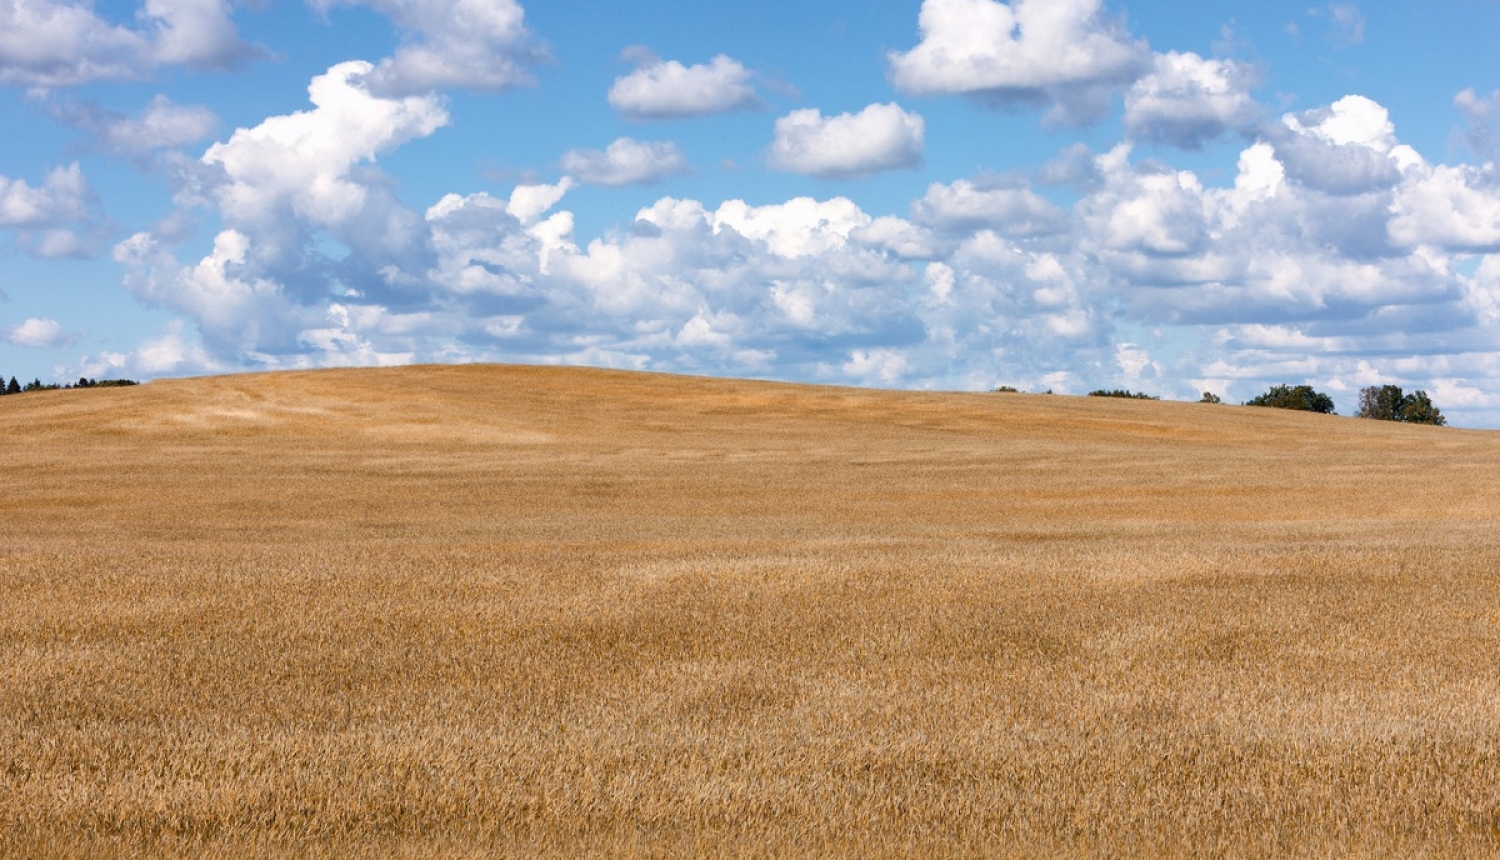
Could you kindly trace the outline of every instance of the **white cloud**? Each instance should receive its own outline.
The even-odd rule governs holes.
[[[129,353],[105,352],[84,356],[74,370],[81,375],[96,378],[148,378],[170,375],[222,373],[237,367],[214,359],[197,340],[188,333],[182,320],[172,320],[164,334],[146,340]]]
[[[1064,210],[1025,187],[985,187],[968,180],[959,180],[949,185],[931,184],[924,197],[913,204],[913,217],[917,222],[947,231],[971,231],[983,228],[993,229],[1007,236],[1027,236],[1053,234],[1066,229],[1069,217]]]
[[[1352,3],[1336,2],[1328,5],[1325,10],[1310,10],[1310,14],[1325,14],[1334,30],[1334,41],[1341,46],[1361,45],[1365,39],[1366,21],[1360,9]]]
[[[910,368],[910,363],[904,351],[898,349],[879,348],[870,350],[860,349],[852,350],[849,354],[849,360],[841,367],[845,375],[865,383],[892,386],[898,385]]]
[[[181,64],[197,67],[222,67],[258,52],[239,40],[230,18],[230,5],[222,0],[149,0],[137,11],[138,29],[112,24],[96,15],[90,4],[28,0],[0,0],[0,84],[53,87],[74,85],[99,80],[141,79],[159,66]]]
[[[92,134],[100,148],[132,158],[142,158],[158,150],[185,146],[210,138],[219,126],[219,118],[207,107],[175,104],[164,95],[157,95],[148,104],[140,116],[133,118],[92,103],[74,103],[46,106],[52,115],[64,123]]]
[[[11,343],[22,347],[45,348],[56,347],[66,345],[70,339],[62,326],[55,320],[43,318],[29,318],[21,323],[10,328],[5,337]]]
[[[559,202],[574,185],[573,179],[566,178],[555,184],[536,184],[520,185],[514,188],[508,200],[507,211],[523,225],[530,225]]]
[[[1327,193],[1346,195],[1361,194],[1388,188],[1398,181],[1401,169],[1421,161],[1414,151],[1398,143],[1387,109],[1364,96],[1351,95],[1340,99],[1327,107],[1284,116],[1280,126],[1270,126],[1263,130],[1286,169],[1287,175],[1296,182]]]
[[[627,118],[643,120],[684,118],[763,108],[764,104],[755,91],[751,73],[737,61],[721,54],[707,64],[685,66],[677,61],[665,61],[637,47],[626,54],[640,59],[637,68],[628,75],[616,79],[608,92],[608,103]]]
[[[1380,152],[1389,152],[1395,145],[1394,127],[1386,108],[1364,96],[1350,95],[1336,101],[1327,107],[1296,114],[1287,114],[1283,121],[1292,130],[1334,145],[1358,145]]]
[[[925,122],[919,115],[902,110],[897,104],[871,104],[859,113],[825,117],[816,108],[795,111],[776,122],[776,138],[769,155],[769,163],[775,169],[827,178],[849,179],[893,169],[914,168],[920,163],[924,148]]]
[[[73,230],[65,228],[55,228],[21,236],[21,245],[33,256],[44,259],[88,259],[96,255],[100,247],[100,235],[84,236]]]
[[[1080,204],[1079,209],[1084,213],[1090,237],[1107,250],[1151,257],[1180,257],[1194,254],[1204,249],[1209,235],[1204,188],[1192,172],[1155,169],[1133,169],[1123,162],[1129,150],[1122,147],[1102,159],[1110,164],[1108,184]]]
[[[1391,206],[1392,217],[1388,225],[1391,238],[1400,245],[1436,245],[1456,250],[1500,253],[1500,174],[1492,166],[1483,169],[1466,166],[1439,166],[1412,171],[1398,188]]]
[[[24,180],[0,176],[0,227],[17,229],[16,244],[31,256],[46,259],[79,259],[91,257],[97,252],[105,232],[93,207],[96,196],[84,177],[77,162],[50,170],[41,187],[33,186]]]
[[[227,0],[146,0],[140,17],[152,24],[150,30],[153,37],[153,59],[157,64],[168,65],[182,64],[198,68],[221,67],[258,52],[240,41],[230,18],[231,6]]]
[[[1461,134],[1462,141],[1477,155],[1493,159],[1500,148],[1500,89],[1486,97],[1477,95],[1473,88],[1468,88],[1455,95],[1454,103],[1466,119],[1467,126]]]
[[[211,350],[227,355],[244,355],[271,350],[295,349],[295,336],[309,314],[285,295],[277,283],[256,273],[249,236],[234,230],[224,230],[215,239],[212,252],[194,265],[183,267],[148,234],[137,234],[115,246],[114,259],[126,268],[125,287],[145,304],[172,309],[193,319]]]
[[[738,199],[725,202],[711,216],[705,216],[715,233],[728,229],[744,237],[763,244],[765,249],[782,258],[813,257],[847,247],[854,232],[872,225],[872,219],[848,198],[838,197],[822,202],[808,197],[798,197],[781,204],[753,207]],[[658,214],[653,210],[645,214],[645,220],[658,224]]]
[[[573,150],[566,154],[561,161],[561,168],[584,183],[611,186],[619,186],[635,184],[653,184],[669,176],[685,172],[688,166],[684,156],[673,142],[645,142],[623,137],[614,141],[604,150]]]
[[[385,59],[366,73],[370,90],[384,96],[410,95],[448,87],[495,91],[532,83],[530,67],[545,57],[545,49],[526,27],[524,10],[517,0],[313,0],[315,5],[325,8],[337,5],[365,5],[390,18],[402,33],[402,40],[393,56]]]
[[[1131,38],[1121,24],[1104,14],[1100,0],[1015,0],[1009,5],[991,0],[924,0],[919,16],[921,42],[909,51],[889,54],[892,82],[903,91],[916,94],[948,93],[975,96],[992,102],[1054,104],[1054,118],[1075,121],[1096,119],[1106,107],[1109,95],[1133,81],[1150,68],[1150,54],[1144,43]]]
[[[240,223],[262,223],[282,217],[283,208],[313,225],[336,226],[350,221],[365,207],[373,193],[370,184],[352,175],[353,169],[410,140],[429,135],[449,121],[442,103],[435,95],[384,98],[373,95],[358,82],[372,70],[368,62],[352,61],[339,64],[312,80],[308,92],[315,109],[269,118],[254,128],[237,130],[228,142],[212,145],[201,159],[205,166],[222,171],[222,179],[208,191],[224,214]]]
[[[42,187],[31,186],[24,180],[0,176],[0,228],[36,228],[53,226],[86,218],[92,193],[78,164],[74,162],[65,167],[58,167],[49,172]]]
[[[1128,133],[1137,139],[1168,143],[1193,150],[1225,132],[1247,128],[1259,118],[1259,109],[1249,94],[1254,75],[1247,66],[1232,60],[1206,59],[1192,53],[1169,52],[1155,55],[1153,72],[1134,83],[1125,94],[1125,122]]]

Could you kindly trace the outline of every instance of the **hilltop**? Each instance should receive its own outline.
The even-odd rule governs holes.
[[[580,369],[466,365],[212,377],[0,399],[0,432],[10,456],[0,475],[0,581],[0,855],[277,854],[336,856],[504,854],[1041,855],[1485,854],[1500,850],[1496,652],[1500,654],[1500,434],[1219,405],[1037,395],[898,392]]]

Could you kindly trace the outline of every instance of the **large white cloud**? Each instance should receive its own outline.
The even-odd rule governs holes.
[[[1147,72],[1152,58],[1145,44],[1132,38],[1118,21],[1105,14],[1100,0],[1015,0],[1010,5],[992,0],[924,0],[918,19],[922,41],[909,51],[889,54],[891,80],[900,90],[915,94],[947,93],[974,96],[998,103],[1019,102],[1055,104],[1057,118],[1077,121],[1096,118],[1107,106],[1108,96]]]
[[[769,154],[769,163],[775,169],[827,178],[849,179],[893,169],[913,168],[920,164],[925,144],[925,123],[922,117],[892,104],[871,104],[856,115],[848,113],[826,117],[814,108],[794,111],[776,122],[776,137]]]
[[[53,87],[74,85],[99,80],[137,79],[164,65],[184,64],[196,67],[220,67],[257,53],[237,37],[227,0],[149,0],[135,13],[142,26],[134,28],[108,22],[96,14],[89,3],[52,2],[48,0],[0,0],[0,84]]]
[[[1391,239],[1402,245],[1435,245],[1454,250],[1500,253],[1500,173],[1492,165],[1486,168],[1440,165],[1433,167],[1424,166],[1411,170],[1396,192],[1391,208],[1393,215],[1388,225]]]
[[[561,159],[561,169],[585,183],[612,186],[655,183],[666,177],[685,172],[688,167],[686,158],[673,142],[645,142],[622,136],[603,150],[572,150]]]
[[[764,107],[755,90],[752,73],[737,61],[725,55],[719,55],[707,64],[687,66],[675,60],[665,61],[641,47],[627,51],[627,56],[637,59],[637,68],[629,74],[615,80],[608,93],[609,105],[631,119],[670,119],[717,114]]]
[[[1170,143],[1180,147],[1193,149],[1226,132],[1248,128],[1259,118],[1260,110],[1248,92],[1255,81],[1251,69],[1233,60],[1206,59],[1192,53],[1174,52],[1155,55],[1153,71],[1134,83],[1125,94],[1125,125],[1130,135],[1137,139]]]
[[[441,98],[434,96],[383,97],[372,94],[362,82],[372,69],[369,63],[353,60],[336,66],[311,81],[309,93],[314,109],[269,118],[253,128],[238,129],[228,141],[211,146],[201,159],[201,176],[195,193],[212,202],[229,225],[254,237],[259,254],[284,257],[300,253],[308,229],[324,229],[345,244],[375,256],[398,257],[420,242],[420,218],[399,204],[381,178],[368,167],[379,156],[408,141],[429,135],[449,121]]]

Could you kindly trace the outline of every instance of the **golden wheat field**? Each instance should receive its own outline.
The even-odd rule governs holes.
[[[466,366],[249,375],[0,398],[0,855],[8,857],[601,857],[1496,856],[1500,842],[1500,435],[1229,406],[1026,395],[889,392],[572,369]]]

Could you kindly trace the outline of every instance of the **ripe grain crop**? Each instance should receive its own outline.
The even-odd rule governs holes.
[[[889,392],[571,369],[467,366],[272,374],[155,382],[138,388],[37,393],[0,400],[0,855],[8,857],[1008,856],[1496,856],[1500,844],[1500,434],[1223,406],[1022,395]]]

